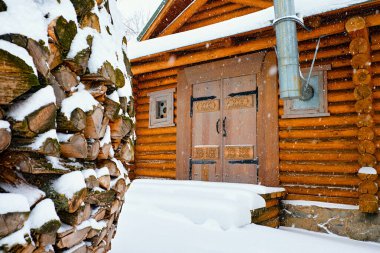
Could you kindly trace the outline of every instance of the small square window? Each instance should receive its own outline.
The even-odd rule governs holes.
[[[175,125],[173,121],[173,94],[175,91],[175,89],[164,90],[155,92],[147,93],[150,98],[149,115],[149,128],[169,127]]]
[[[297,118],[316,117],[331,116],[328,112],[327,91],[327,70],[331,70],[331,66],[321,66],[319,67],[315,67],[312,72],[309,84],[311,85],[314,91],[314,95],[310,100],[304,101],[298,99],[288,100],[284,100],[284,114],[281,118]],[[302,73],[305,78],[307,78],[309,74],[310,69],[302,69]]]

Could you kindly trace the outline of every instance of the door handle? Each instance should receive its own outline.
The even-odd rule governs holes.
[[[218,119],[218,121],[216,123],[216,130],[217,134],[220,134],[219,127],[220,129],[219,123],[220,125],[220,119]]]
[[[223,137],[227,137],[226,126],[226,118],[227,120],[226,116],[223,120]]]

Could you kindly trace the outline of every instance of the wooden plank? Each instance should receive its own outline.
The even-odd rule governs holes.
[[[159,37],[171,34],[178,30],[179,28],[183,26],[186,21],[202,6],[209,0],[195,0],[178,16],[161,32],[158,37]]]
[[[176,171],[176,179],[189,179],[189,165],[188,161],[190,157],[191,153],[191,142],[188,140],[191,140],[191,131],[187,128],[191,125],[190,110],[190,97],[192,93],[192,86],[188,82],[185,70],[183,70],[178,73],[178,81],[177,92],[178,100],[177,105],[178,115],[182,115],[177,120],[177,138],[176,149],[181,152],[177,152],[176,163],[177,170]]]
[[[333,173],[352,174],[357,173],[360,167],[356,162],[354,163],[327,163],[323,164],[308,162],[298,163],[281,161],[280,164],[280,172],[284,172],[305,173]]]
[[[257,128],[258,138],[257,143],[259,144],[257,148],[260,164],[259,175],[259,179],[262,184],[269,186],[278,186],[279,182],[278,178],[279,172],[279,158],[278,133],[279,129],[278,120],[278,100],[273,98],[273,94],[278,94],[278,86],[277,75],[271,75],[270,73],[272,65],[276,65],[276,54],[273,52],[268,52],[263,61],[262,71],[259,77],[258,85],[259,95],[259,109],[257,117]]]

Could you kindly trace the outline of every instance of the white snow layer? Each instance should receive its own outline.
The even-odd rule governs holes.
[[[355,205],[341,204],[331,203],[314,201],[294,200],[283,200],[282,203],[287,204],[298,206],[315,206],[323,208],[339,209],[358,210],[359,208],[360,207]]]
[[[34,186],[25,184],[13,185],[8,184],[4,183],[0,183],[0,188],[1,188],[7,192],[16,194],[20,194],[27,198],[27,199],[29,206],[32,206],[41,199],[45,197],[46,195],[45,193]]]
[[[50,139],[54,139],[58,140],[57,133],[56,134],[56,129],[52,129],[44,133],[38,135],[35,140],[34,143],[30,144],[28,147],[32,148],[33,150],[37,150],[42,147],[42,146],[46,140],[50,138]]]
[[[71,96],[67,98],[62,101],[61,111],[65,116],[68,119],[70,119],[72,111],[73,111],[77,108],[79,108],[86,112],[93,110],[94,106],[98,106],[98,103],[88,91],[84,90],[80,90]]]
[[[224,187],[224,183],[199,184],[193,181],[188,181],[182,184],[175,181],[165,180],[135,180],[129,188],[126,200],[129,204],[146,204],[147,202],[151,205],[162,210],[184,216],[196,224],[202,224],[210,221],[214,222],[224,229],[229,229],[233,227],[240,227],[251,223],[251,210],[264,207],[266,204],[264,199],[256,193],[254,189],[249,189],[248,184],[240,188],[238,183],[233,187]]]
[[[32,68],[35,75],[37,75],[37,71],[32,58],[25,49],[21,47],[7,41],[1,40],[0,41],[0,49],[4,50],[17,57],[24,61],[24,62]],[[1,13],[0,11],[0,17],[1,15],[2,11]],[[1,31],[1,27],[0,29]]]
[[[132,96],[132,81],[130,77],[129,76],[126,79],[126,81],[125,85],[121,88],[117,89],[117,90],[119,97],[125,97],[130,98],[128,97]]]
[[[51,103],[56,103],[56,98],[52,86],[48,85],[34,93],[29,97],[25,100],[15,104],[11,107],[8,113],[8,116],[18,121],[22,121],[26,116],[32,113],[42,107],[47,105]]]
[[[70,1],[71,0],[62,0],[58,1],[50,0],[34,0],[39,7],[40,10],[45,18],[46,26],[48,26],[50,22],[57,18],[57,17],[62,16],[68,21],[74,21],[77,25],[77,18],[76,13],[74,7]]]
[[[95,171],[97,178],[99,178],[103,176],[108,176],[110,175],[109,170],[107,167],[102,167],[104,168],[96,169]]]
[[[107,99],[108,98],[117,103],[121,103],[120,102],[119,96],[117,91],[115,91],[109,95],[107,95]]]
[[[71,199],[74,195],[76,193],[82,189],[87,187],[86,186],[86,185],[84,177],[80,171],[75,171],[63,175],[55,181],[54,180],[53,186],[55,190],[56,191],[61,194],[63,194],[69,199]]]
[[[125,226],[119,226],[115,237],[112,242],[111,253],[121,253],[126,251],[126,244],[129,252],[148,253],[154,252],[159,253],[241,253],[254,252],[277,253],[281,252],[304,253],[334,253],[338,252],[353,253],[362,252],[371,253],[380,252],[380,244],[362,242],[336,236],[318,233],[297,231],[286,228],[277,229],[251,224],[239,228],[233,227],[224,231],[217,222],[209,219],[204,224],[197,224],[188,218],[181,208],[174,210],[165,209],[151,202],[152,196],[147,195],[146,192],[140,192],[145,187],[134,187],[137,180],[132,183],[131,188],[127,191],[125,205],[120,216],[119,224],[129,224]],[[150,191],[150,194],[160,199],[164,196],[168,197],[175,195],[184,197],[179,202],[188,202],[188,196],[183,195],[181,191],[162,184],[162,187],[172,191],[168,194],[162,191],[154,192]],[[141,196],[139,203],[130,200],[136,192]],[[214,201],[207,194],[206,197],[210,201],[204,205],[212,206]],[[203,195],[193,192],[197,199],[203,198]],[[224,189],[227,201],[232,195],[227,194],[228,190]],[[194,188],[205,188],[195,184]],[[149,243],[146,242],[149,237]]]
[[[24,196],[20,194],[8,193],[0,193],[0,214],[14,213],[21,212],[29,212],[30,210],[27,198]]]
[[[372,167],[363,167],[361,168],[360,168],[358,173],[365,174],[371,174],[375,175],[378,174],[376,170],[377,169],[375,169]]]
[[[100,147],[102,147],[106,144],[110,144],[111,142],[111,130],[109,124],[106,128],[106,131],[104,136],[100,142]]]
[[[59,160],[59,158],[51,156],[46,156],[47,161],[51,164],[54,169],[65,170],[70,170],[68,169],[63,166],[62,165]]]
[[[10,124],[9,122],[4,120],[0,120],[0,129],[5,129],[10,132],[11,131],[10,128]]]
[[[61,133],[57,133],[57,135],[59,142],[68,142],[73,135],[74,137],[74,134],[67,134]]]
[[[87,170],[83,170],[81,171],[85,179],[89,178],[90,176],[94,176],[96,179],[97,177],[96,173],[94,169],[85,169]]]
[[[128,55],[129,59],[134,59],[152,54],[171,50],[195,44],[213,40],[230,36],[255,30],[266,27],[271,26],[272,22],[274,19],[274,8],[271,7],[266,9],[243,16],[192,30],[161,37],[140,42],[132,43],[128,44]],[[296,13],[297,13],[302,17],[310,16],[321,13],[326,12],[356,4],[366,2],[369,0],[326,0],[322,1],[310,0],[295,0]]]
[[[45,45],[48,45],[47,30],[47,26],[43,14],[38,6],[35,2],[41,2],[41,0],[37,0],[33,1],[29,0],[3,0],[7,7],[7,11],[0,12],[0,35],[9,34],[20,34],[28,37],[33,39],[37,41],[41,41],[45,42]]]
[[[31,229],[37,229],[42,227],[42,226],[50,221],[54,221],[55,220],[60,221],[60,220],[56,212],[54,204],[52,200],[50,199],[45,199],[37,204],[33,209],[30,214],[29,220]]]

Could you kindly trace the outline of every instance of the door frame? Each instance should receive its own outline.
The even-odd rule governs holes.
[[[198,65],[179,70],[177,79],[178,83],[177,88],[177,127],[176,160],[176,179],[183,180],[189,179],[189,159],[191,155],[191,137],[190,98],[193,84],[216,80],[222,78],[234,77],[253,74],[257,75],[257,83],[259,102],[257,117],[257,152],[259,160],[259,182],[264,185],[269,186],[279,186],[279,150],[278,119],[278,87],[277,74],[273,74],[273,66],[277,66],[277,60],[274,51],[267,52],[260,52]]]

